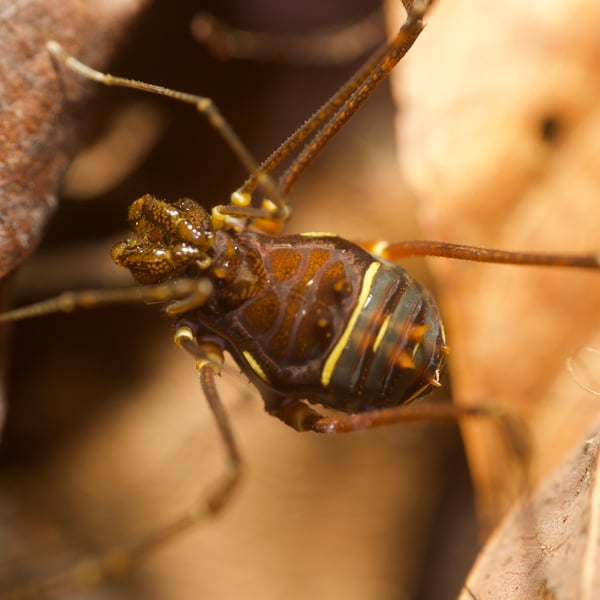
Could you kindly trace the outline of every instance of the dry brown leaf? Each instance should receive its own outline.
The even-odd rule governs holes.
[[[39,242],[46,220],[56,203],[56,192],[69,157],[74,151],[73,128],[76,124],[73,106],[82,96],[84,87],[62,86],[45,44],[48,40],[55,39],[83,58],[99,65],[105,64],[128,25],[144,4],[144,0],[121,0],[117,2],[49,2],[32,0],[19,2],[5,2],[0,11],[2,34],[0,38],[0,66],[2,109],[0,121],[0,182],[0,200],[3,218],[0,222],[0,276],[4,276],[29,255]],[[66,101],[73,104],[65,110]]]
[[[583,253],[599,251],[600,131],[600,5],[592,0],[537,2],[460,0],[436,3],[425,31],[397,73],[396,94],[401,110],[398,124],[401,166],[409,185],[418,195],[423,237],[512,250]],[[574,380],[564,363],[583,346],[600,347],[600,277],[598,272],[480,265],[435,259],[430,264],[447,326],[454,397],[458,403],[491,403],[521,417],[531,430],[531,482],[538,482],[559,463],[600,411],[600,404]],[[494,425],[477,422],[464,425],[465,437],[484,518],[489,525],[501,518],[519,484]]]
[[[576,451],[545,479],[534,495],[511,511],[480,554],[460,596],[460,600],[514,600],[528,598],[571,600],[591,600],[597,596],[600,585],[598,566],[600,547],[599,527],[600,523],[600,474],[599,469],[600,431],[597,424]]]
[[[75,151],[78,141],[73,132],[80,123],[73,108],[90,86],[64,85],[44,44],[54,38],[79,55],[100,65],[105,64],[134,17],[145,4],[145,0],[120,0],[116,2],[94,2],[25,0],[18,2],[4,2],[0,8],[0,174],[0,278],[7,276],[37,247],[48,219],[56,207],[58,189],[69,159]],[[9,302],[3,297],[0,305],[7,309]],[[4,393],[0,399],[4,411]]]

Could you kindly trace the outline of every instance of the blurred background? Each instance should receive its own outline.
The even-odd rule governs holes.
[[[66,589],[56,597],[178,599],[199,598],[338,598],[427,599],[455,597],[474,557],[478,540],[470,485],[457,427],[423,424],[399,425],[357,434],[328,437],[297,433],[265,414],[260,397],[230,360],[218,385],[247,465],[246,479],[221,517],[184,534],[146,558],[128,579],[71,596]],[[9,414],[0,451],[0,522],[1,532],[0,580],[3,585],[53,574],[81,559],[138,537],[178,515],[218,479],[224,468],[224,452],[201,393],[192,359],[171,344],[172,323],[154,307],[131,306],[52,316],[16,325],[10,333]],[[38,254],[21,272],[16,303],[22,304],[73,288],[127,285],[129,277],[110,263],[109,246],[124,235],[127,206],[147,191],[168,200],[188,195],[209,206],[225,202],[246,175],[208,123],[188,106],[123,90],[99,89],[94,102],[82,109],[83,137],[91,148],[65,183],[64,198]],[[140,16],[109,69],[114,73],[212,97],[257,158],[264,158],[340,86],[365,57],[340,65],[297,65],[218,59],[192,38],[189,26],[196,11],[208,11],[232,26],[262,32],[306,32],[358,21],[380,5],[366,0],[284,3],[271,0],[203,2],[154,0]],[[393,131],[394,107],[385,83],[303,177],[290,199],[294,216],[287,231],[333,231],[348,238],[400,240],[418,237],[413,200],[397,170]],[[421,262],[410,260],[411,272],[431,285]],[[110,160],[133,141],[132,160]],[[380,39],[386,37],[383,16]]]

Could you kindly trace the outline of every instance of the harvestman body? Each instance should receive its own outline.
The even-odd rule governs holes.
[[[324,234],[278,235],[290,214],[285,199],[307,166],[354,113],[412,45],[422,29],[427,2],[409,8],[407,19],[394,39],[379,50],[358,73],[261,165],[257,164],[211,100],[97,72],[68,55],[57,42],[49,42],[48,49],[59,62],[84,77],[109,85],[139,89],[190,103],[203,113],[246,168],[251,177],[232,195],[230,204],[215,206],[210,214],[192,199],[182,199],[169,203],[148,194],[134,201],[128,212],[133,236],[113,247],[112,258],[117,264],[127,267],[140,286],[123,289],[64,293],[59,297],[0,315],[0,324],[54,312],[132,301],[162,302],[176,321],[175,342],[195,357],[202,388],[215,417],[229,455],[229,471],[220,486],[174,523],[122,549],[77,566],[70,578],[101,579],[125,572],[136,559],[185,528],[222,510],[239,480],[241,459],[215,386],[215,375],[220,373],[226,349],[261,392],[268,412],[297,430],[324,433],[340,433],[408,420],[448,420],[471,415],[489,415],[490,409],[408,403],[439,385],[447,354],[443,328],[433,296],[392,261],[411,255],[426,255],[478,261],[528,265],[599,268],[598,257],[515,253],[438,242],[368,243],[358,245],[338,237]],[[295,151],[296,156],[277,183],[269,174]],[[322,417],[307,401],[340,411],[336,417]],[[265,198],[258,208],[251,198],[259,187]],[[40,587],[50,588],[54,581],[45,581]]]

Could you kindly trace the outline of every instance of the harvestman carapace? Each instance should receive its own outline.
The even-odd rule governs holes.
[[[57,63],[84,77],[107,85],[138,89],[191,104],[206,117],[247,170],[249,178],[232,196],[229,204],[215,206],[210,213],[187,197],[170,203],[147,194],[135,200],[128,211],[132,236],[112,248],[112,259],[130,270],[139,286],[120,289],[67,292],[55,298],[0,315],[0,324],[42,315],[123,302],[159,302],[175,320],[175,342],[195,357],[203,392],[213,412],[228,453],[229,469],[220,486],[202,498],[180,519],[146,537],[76,567],[75,571],[60,576],[84,581],[99,580],[122,573],[143,554],[192,525],[217,513],[225,506],[240,477],[241,458],[218,394],[214,376],[220,373],[226,350],[261,392],[267,411],[298,431],[333,433],[354,431],[397,422],[419,420],[453,420],[464,416],[491,415],[492,409],[411,402],[439,386],[447,355],[444,332],[433,296],[393,262],[406,256],[423,255],[495,263],[598,269],[598,255],[524,254],[438,242],[354,243],[330,234],[279,235],[290,214],[286,199],[303,172],[405,54],[421,32],[428,3],[406,3],[408,16],[396,36],[373,55],[366,64],[269,158],[259,165],[210,99],[98,72],[69,55],[56,41],[47,45]],[[336,416],[322,416],[308,401],[339,411]],[[271,176],[275,168],[293,156],[288,167],[277,180]],[[57,581],[47,580],[41,586],[49,588]],[[260,190],[262,202],[254,201]]]

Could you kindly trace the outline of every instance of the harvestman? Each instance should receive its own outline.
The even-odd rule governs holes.
[[[83,77],[110,86],[134,88],[191,104],[208,119],[251,176],[232,196],[229,204],[215,206],[210,214],[194,201],[185,198],[169,203],[147,194],[136,200],[128,210],[132,237],[113,246],[112,260],[130,270],[139,287],[72,292],[0,315],[0,323],[122,302],[160,302],[176,320],[175,342],[194,356],[203,391],[214,414],[229,457],[229,472],[218,487],[202,498],[181,518],[144,538],[76,566],[75,570],[39,584],[43,591],[67,579],[87,583],[117,576],[128,570],[139,557],[190,526],[214,515],[225,506],[240,478],[241,458],[215,386],[227,350],[262,394],[268,412],[296,430],[333,433],[359,430],[402,421],[425,420],[452,420],[467,416],[496,416],[518,447],[519,441],[503,412],[491,408],[409,403],[439,385],[447,354],[444,332],[433,296],[393,262],[408,256],[421,255],[520,265],[556,266],[598,269],[597,255],[525,254],[439,242],[365,243],[359,245],[330,234],[278,235],[290,216],[286,199],[303,172],[387,75],[420,34],[428,3],[406,4],[408,15],[397,35],[374,54],[356,74],[262,164],[257,163],[210,99],[98,72],[69,55],[56,41],[48,42],[48,49],[57,61]],[[307,400],[338,411],[338,416],[324,417]],[[273,170],[296,153],[289,166],[276,181],[272,176]],[[258,206],[252,197],[259,189],[264,197]]]

